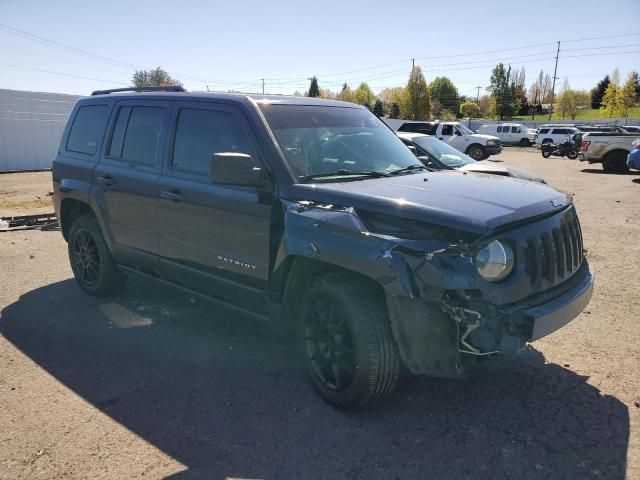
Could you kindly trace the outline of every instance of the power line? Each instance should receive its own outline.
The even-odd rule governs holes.
[[[120,82],[90,77],[87,77],[70,74],[34,68],[11,64],[0,63],[1,66],[20,69],[29,70],[37,72],[44,73],[73,78],[110,83],[117,85],[127,86],[128,84]]]

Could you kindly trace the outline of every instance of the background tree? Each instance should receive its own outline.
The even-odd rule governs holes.
[[[573,120],[576,117],[578,109],[576,94],[570,87],[568,79],[565,78],[558,96],[555,110],[560,113],[563,120],[566,116],[570,116]]]
[[[479,98],[478,104],[480,111],[479,118],[489,118],[491,109],[492,97],[488,95],[484,95]]]
[[[373,113],[378,117],[380,117],[384,116],[384,112],[385,113],[382,101],[380,99],[376,99],[375,102],[373,109]]]
[[[490,91],[496,102],[496,114],[502,119],[513,116],[517,104],[516,93],[516,85],[510,80],[511,70],[510,66],[507,70],[501,62],[493,69],[490,80],[490,84],[487,90]]]
[[[132,80],[133,85],[137,87],[154,86],[183,85],[180,81],[174,79],[164,70],[159,66],[154,69],[148,71],[142,70],[136,70],[133,75]]]
[[[640,75],[637,71],[633,71],[629,74],[634,78],[635,82],[636,102],[640,103]]]
[[[432,112],[434,112],[434,100],[438,100],[441,106],[441,108],[455,114],[459,111],[459,92],[451,80],[444,76],[442,77],[437,77],[431,82],[429,86],[431,94]],[[441,112],[434,113],[434,116],[441,116]]]
[[[391,112],[392,106],[395,103],[401,111],[406,101],[406,92],[404,87],[394,87],[392,88],[385,88],[378,94],[378,98],[382,101],[384,109],[389,112]]]
[[[350,88],[346,82],[345,82],[342,87],[336,98],[343,101],[355,103],[353,91]]]
[[[620,90],[620,99],[619,101],[621,109],[621,115],[626,118],[629,110],[636,102],[637,73],[634,75],[635,72],[630,72],[624,85]]]
[[[603,79],[599,81],[595,87],[591,91],[591,109],[597,109],[601,108],[602,104],[602,100],[606,90],[611,82],[609,75],[606,75]]]
[[[389,118],[394,119],[398,119],[400,116],[400,108],[398,104],[398,103],[393,102],[391,105]]]
[[[606,113],[609,117],[613,117],[620,112],[622,108],[621,101],[620,89],[614,82],[610,82],[602,98],[602,106],[601,108],[605,109]]]
[[[480,109],[479,105],[474,102],[465,102],[460,105],[460,110],[459,108],[460,113],[463,117],[474,118],[478,118],[480,115]]]
[[[366,106],[371,110],[371,105],[375,100],[375,95],[366,82],[362,82],[354,92],[354,97],[355,103]]]
[[[430,92],[425,79],[419,66],[416,66],[412,68],[406,88],[406,96],[405,117],[414,120],[420,120],[429,119],[431,114],[431,105]]]
[[[320,95],[320,91],[317,79],[314,75],[311,79],[311,81],[308,93],[308,97],[319,97]]]
[[[433,118],[440,119],[441,115],[442,115],[443,109],[442,105],[438,99],[433,99],[432,97],[431,102],[431,115]]]

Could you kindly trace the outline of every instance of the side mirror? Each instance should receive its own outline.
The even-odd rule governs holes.
[[[265,175],[262,165],[250,155],[242,153],[228,152],[220,152],[213,155],[211,161],[211,181],[216,184],[254,187],[263,190],[270,190],[270,184]]]
[[[438,169],[438,167],[429,156],[418,156],[418,158],[425,166],[429,168]]]

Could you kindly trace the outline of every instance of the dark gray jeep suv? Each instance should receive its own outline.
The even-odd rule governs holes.
[[[126,274],[141,274],[223,303],[236,310],[296,327],[299,358],[317,392],[329,403],[344,410],[362,407],[392,392],[402,363],[412,373],[448,377],[462,376],[467,365],[482,358],[507,356],[574,319],[590,301],[594,279],[583,253],[583,238],[571,197],[542,184],[498,176],[448,171],[429,172],[390,129],[366,109],[352,104],[299,97],[193,93],[165,87],[164,91],[98,92],[77,102],[65,131],[53,167],[56,208],[75,277],[86,293],[102,295],[121,287]]]

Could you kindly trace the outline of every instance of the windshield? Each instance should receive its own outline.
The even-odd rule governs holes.
[[[452,168],[457,168],[470,163],[476,163],[473,159],[447,144],[433,137],[422,136],[413,138],[412,141],[429,154],[446,165]]]
[[[469,135],[474,134],[474,132],[462,124],[458,123],[457,122],[456,126],[460,133],[464,135]]]
[[[281,148],[291,169],[298,180],[339,171],[333,179],[330,175],[323,181],[335,181],[337,177],[344,177],[348,171],[387,173],[414,165],[421,165],[412,153],[391,130],[367,110],[358,108],[269,104],[260,105],[265,117]]]

